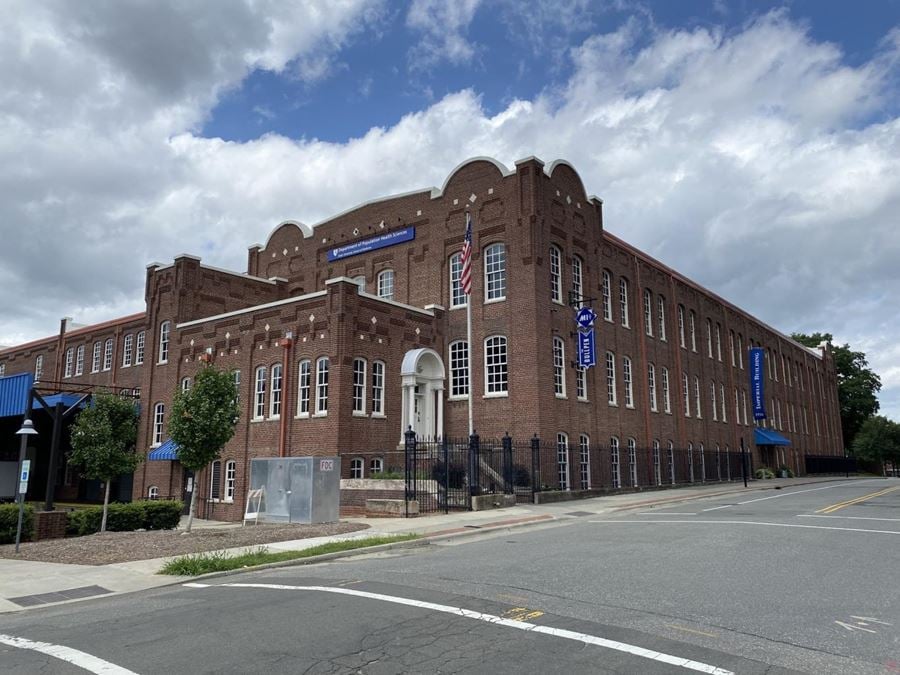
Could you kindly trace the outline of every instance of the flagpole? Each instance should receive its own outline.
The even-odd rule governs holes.
[[[473,392],[474,384],[472,368],[474,350],[472,342],[472,324],[471,320],[472,306],[472,295],[467,295],[467,334],[468,356],[467,362],[468,372],[468,432],[470,437],[474,433],[473,414]]]

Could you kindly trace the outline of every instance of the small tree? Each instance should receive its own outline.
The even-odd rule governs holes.
[[[106,528],[111,480],[119,475],[133,473],[142,458],[134,452],[138,425],[138,413],[134,400],[106,393],[94,395],[92,405],[80,412],[73,425],[71,436],[72,451],[68,461],[80,467],[82,475],[91,479],[99,479],[106,483],[100,532],[105,532]]]
[[[232,372],[217,369],[208,365],[198,373],[191,388],[177,393],[174,400],[168,429],[170,437],[178,446],[177,454],[180,462],[187,469],[195,473],[215,460],[226,443],[233,437],[238,417],[237,391]],[[191,497],[187,529],[189,533],[196,510],[197,485],[196,480]]]
[[[879,463],[883,469],[886,461],[896,462],[900,456],[900,425],[882,416],[871,416],[862,425],[854,440],[853,447],[854,455],[862,459]]]

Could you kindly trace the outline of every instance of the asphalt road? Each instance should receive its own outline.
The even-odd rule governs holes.
[[[368,555],[322,564],[212,578],[200,587],[177,586],[0,616],[0,673],[52,673],[300,673],[692,673],[900,673],[900,594],[894,581],[900,560],[900,480],[872,480],[831,483],[688,502],[671,507],[607,516],[591,513],[588,503],[570,503],[572,517],[565,522],[404,551]],[[72,654],[37,642],[79,650]]]

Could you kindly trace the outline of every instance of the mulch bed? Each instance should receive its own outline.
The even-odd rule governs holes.
[[[243,546],[254,546],[277,542],[347,533],[367,529],[368,525],[356,523],[340,522],[314,525],[259,525],[240,527],[193,528],[191,534],[180,530],[129,532],[110,532],[85,536],[22,543],[18,556],[13,544],[0,546],[0,558],[7,558],[71,564],[99,565],[194,553]]]

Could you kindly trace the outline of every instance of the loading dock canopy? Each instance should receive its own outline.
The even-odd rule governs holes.
[[[780,434],[773,430],[756,428],[754,431],[754,439],[757,446],[765,445],[774,446],[786,446],[791,445],[790,441]]]

